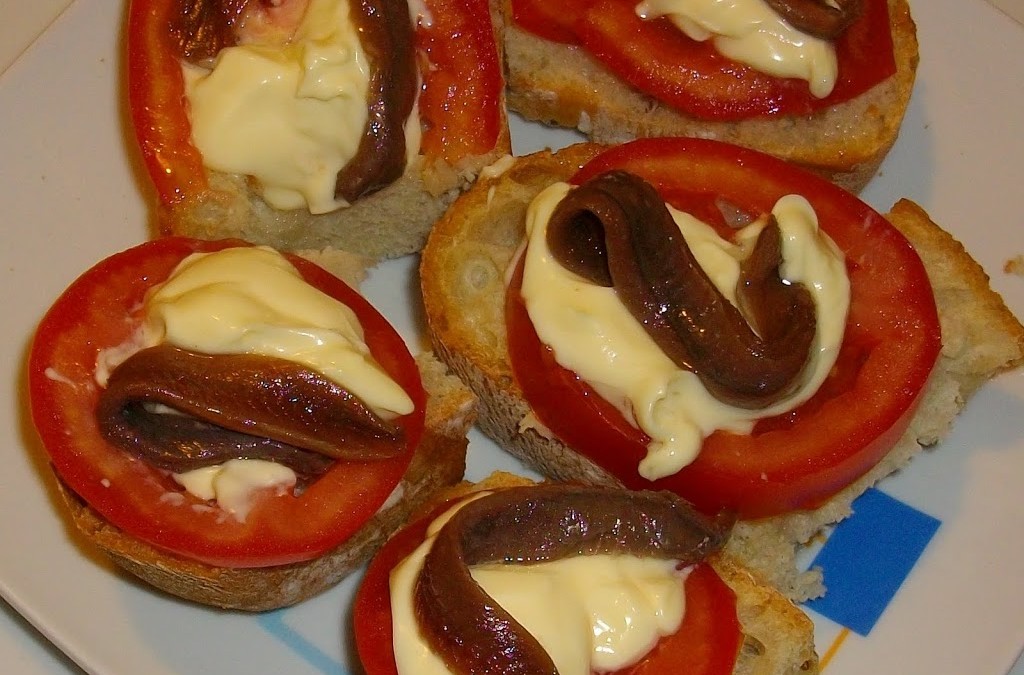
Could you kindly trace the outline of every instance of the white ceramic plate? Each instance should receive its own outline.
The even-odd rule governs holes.
[[[76,539],[54,507],[54,493],[25,411],[24,358],[33,326],[47,306],[72,279],[100,258],[147,238],[144,192],[126,130],[120,88],[122,4],[103,0],[78,0],[0,80],[1,231],[0,302],[5,314],[0,343],[7,394],[0,417],[0,588],[5,599],[88,672],[103,673],[280,672],[338,674],[357,671],[347,635],[347,613],[356,578],[299,607],[256,617],[197,608],[153,593],[118,573]],[[1013,373],[983,388],[945,443],[881,486],[885,492],[939,519],[942,524],[909,577],[868,636],[846,633],[829,620],[815,614],[820,652],[829,654],[829,675],[872,673],[1005,673],[1024,644],[1024,584],[1019,583],[1020,560],[1024,555],[1024,514],[1020,486],[1024,471],[1024,378]],[[1002,272],[1005,261],[1024,252],[1024,136],[1020,127],[1024,98],[1024,30],[981,0],[917,0],[914,10],[919,28],[922,60],[917,87],[899,142],[863,198],[882,211],[904,194],[922,204],[981,261],[1015,313],[1024,316],[1024,279]],[[414,345],[421,340],[409,292],[415,261],[411,258],[386,264],[368,281],[366,292]],[[476,433],[471,440],[469,478],[517,465]],[[514,139],[518,154],[571,140],[572,135],[515,122]]]

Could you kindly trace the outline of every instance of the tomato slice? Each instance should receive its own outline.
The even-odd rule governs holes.
[[[298,496],[260,495],[243,523],[180,490],[167,475],[111,445],[101,436],[94,413],[100,392],[94,378],[99,352],[124,343],[139,324],[138,312],[147,289],[166,278],[179,261],[190,254],[246,244],[239,242],[203,242],[180,238],[163,238],[114,254],[85,273],[64,292],[44,317],[34,337],[29,360],[29,383],[33,421],[56,472],[69,487],[114,526],[161,549],[208,564],[229,567],[263,567],[317,558],[347,540],[384,503],[403,475],[423,432],[426,395],[416,366],[401,337],[369,303],[340,280],[312,263],[290,255],[306,281],[349,306],[362,324],[371,353],[414,400],[416,411],[397,420],[407,435],[407,450],[395,458],[364,462],[338,462]]]
[[[191,140],[191,127],[186,113],[183,73],[171,36],[170,27],[176,12],[180,11],[180,3],[175,0],[131,0],[128,12],[127,55],[127,80],[130,115],[145,166],[162,204],[176,204],[196,196],[208,188],[201,155]]]
[[[501,131],[501,94],[503,83],[488,2],[484,0],[428,0],[429,21],[421,22],[417,29],[417,46],[425,54],[430,65],[423,73],[424,81],[419,101],[420,116],[424,126],[422,152],[430,158],[441,158],[454,165],[459,159],[487,153],[497,144]]]
[[[702,119],[733,120],[765,115],[805,115],[854,98],[896,72],[887,0],[866,0],[862,16],[836,42],[839,78],[829,97],[815,98],[804,80],[771,76],[720,55],[711,42],[692,41],[666,19],[646,21],[635,14],[636,0],[577,0],[554,7],[544,0],[512,0],[512,17],[522,28],[546,39],[581,45],[599,61],[630,85],[677,109]]]
[[[732,672],[742,640],[734,593],[718,575],[710,564],[702,563],[694,567],[685,583],[686,610],[682,624],[677,632],[660,640],[644,659],[630,667],[616,671],[612,675],[652,675],[679,671],[681,664],[686,664],[685,672],[694,675],[724,675]],[[428,525],[451,504],[446,504],[429,516],[413,523],[395,534],[371,562],[355,598],[353,618],[357,652],[367,675],[398,675],[394,654],[389,580],[391,571],[425,539]]]
[[[942,340],[933,294],[924,267],[908,241],[879,214],[847,192],[798,168],[762,154],[713,141],[694,139],[647,139],[614,148],[592,159],[572,180],[578,183],[611,168],[625,169],[650,181],[675,207],[704,215],[716,198],[723,198],[752,215],[768,212],[779,197],[794,193],[805,196],[817,213],[821,227],[845,253],[851,288],[851,300],[844,339],[835,368],[815,396],[792,412],[759,422],[749,436],[720,431],[707,438],[696,461],[673,475],[651,482],[639,476],[636,466],[646,453],[647,437],[624,420],[621,414],[572,373],[560,367],[539,341],[520,298],[518,277],[511,282],[506,300],[510,358],[515,377],[534,413],[558,438],[635,489],[670,489],[709,513],[729,508],[748,520],[815,507],[865,473],[885,455],[908,427],[922,390],[938,358]]]
[[[423,68],[423,85],[420,95],[420,110],[424,126],[421,152],[430,160],[441,158],[452,163],[465,156],[484,154],[494,148],[499,138],[501,126],[500,94],[503,84],[487,0],[423,0],[430,19],[417,26],[416,39],[430,66]],[[171,205],[202,197],[208,186],[201,155],[192,142],[179,55],[171,37],[170,25],[175,14],[181,11],[181,0],[131,0],[128,13],[127,62],[129,108],[136,137],[147,170],[162,204]]]

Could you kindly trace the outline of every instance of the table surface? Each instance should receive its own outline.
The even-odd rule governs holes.
[[[4,664],[5,671],[25,675],[69,675],[83,672],[7,604],[0,599],[0,663]],[[73,0],[34,0],[30,2],[15,0],[0,0],[0,15],[5,19],[0,24],[0,79],[9,66],[19,58]],[[995,5],[1024,26],[1024,0],[988,0]],[[1024,654],[1020,659],[1008,675],[1024,675]]]

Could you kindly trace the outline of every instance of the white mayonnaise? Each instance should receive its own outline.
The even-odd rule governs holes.
[[[664,16],[689,37],[697,41],[713,40],[716,49],[723,55],[773,76],[799,78],[808,82],[812,95],[819,98],[827,96],[834,87],[838,70],[834,45],[830,42],[804,33],[794,28],[777,14],[764,0],[642,0],[636,7],[636,13],[645,20]]]

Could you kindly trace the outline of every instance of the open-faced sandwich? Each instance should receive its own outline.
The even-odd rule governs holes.
[[[482,167],[510,151],[500,59],[487,0],[464,1],[348,0],[131,0],[128,17],[127,66],[131,118],[144,162],[157,194],[160,232],[212,240],[233,237],[286,250],[340,248],[379,259],[420,250],[430,226]]]
[[[766,152],[809,168],[856,192],[868,182],[897,138],[913,88],[918,58],[916,31],[906,0],[571,0],[555,4],[545,0],[492,0],[502,16],[510,108],[532,119],[580,130],[599,143],[618,143],[635,137],[686,136],[716,139]]]
[[[519,158],[498,175],[482,179],[456,203],[432,233],[420,265],[427,320],[436,351],[480,396],[479,424],[499,445],[551,478],[676,492],[709,514],[728,509],[740,519],[725,549],[796,600],[823,592],[818,571],[797,572],[794,553],[824,526],[848,516],[853,498],[944,435],[959,409],[980,384],[1024,358],[1024,328],[1005,306],[979,265],[916,205],[903,199],[884,217],[838,186],[768,155],[707,139],[643,139],[612,148],[587,143]]]
[[[193,601],[228,608],[263,610],[293,604],[334,584],[359,565],[435,491],[462,479],[468,432],[475,410],[475,397],[430,354],[414,359],[398,333],[361,295],[322,266],[353,271],[351,255],[324,251],[311,260],[236,241],[209,242],[168,236],[110,256],[77,279],[45,314],[32,343],[28,372],[32,417],[75,525],[118,564],[160,589]]]
[[[393,537],[373,559],[356,597],[353,618],[358,655],[368,675],[537,674],[587,675],[591,673],[725,675],[733,673],[806,674],[818,672],[811,621],[789,601],[720,552],[730,528],[730,519],[703,515],[673,493],[555,483],[534,484],[511,474],[494,474],[476,485],[464,484],[443,493],[446,498]]]

